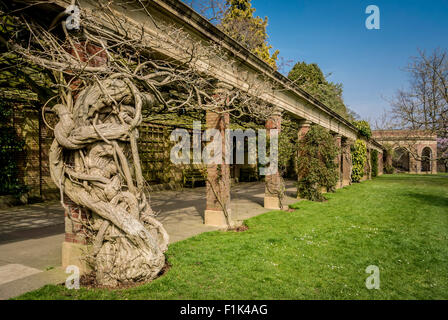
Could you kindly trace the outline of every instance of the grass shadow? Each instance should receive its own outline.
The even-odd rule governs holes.
[[[414,192],[409,192],[411,193],[406,193],[406,196],[416,199],[423,204],[430,206],[436,206],[443,207],[447,208],[447,213],[448,211],[448,196],[437,195],[431,194],[426,194]]]

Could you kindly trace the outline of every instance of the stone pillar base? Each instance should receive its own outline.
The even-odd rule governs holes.
[[[204,224],[212,226],[221,227],[227,227],[226,217],[225,216],[224,211],[220,210],[205,210],[204,215]],[[231,213],[230,209],[228,210],[227,210],[229,217],[228,217],[230,225],[231,223],[232,225],[232,220]]]
[[[264,199],[264,208],[269,209],[280,210],[280,201],[278,197],[265,196]]]
[[[89,250],[90,248],[88,245],[64,241],[62,244],[62,267],[65,271],[66,266],[74,265],[78,267],[81,275],[82,274],[88,273],[92,270],[84,258]]]

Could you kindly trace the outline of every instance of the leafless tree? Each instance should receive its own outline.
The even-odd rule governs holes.
[[[228,9],[228,4],[227,0],[184,0],[184,2],[204,17],[209,21],[214,24],[219,24],[223,18],[227,9]]]
[[[373,130],[389,130],[400,129],[399,124],[397,124],[391,115],[390,111],[387,110],[383,110],[374,120],[370,121]]]
[[[405,70],[410,76],[410,87],[406,90],[398,90],[391,102],[392,106],[391,117],[395,127],[399,127],[405,129],[410,129],[410,134],[412,134],[412,130],[423,130],[429,133],[434,134],[441,138],[448,138],[448,56],[446,50],[436,49],[428,55],[425,51],[419,50],[419,55],[412,58]]]
[[[412,58],[406,70],[410,75],[410,88],[407,90],[399,90],[394,98],[392,112],[396,120],[405,128],[429,130],[442,136],[446,136],[448,128],[448,56],[445,50],[437,49],[428,55],[423,51],[419,50],[419,56]]]

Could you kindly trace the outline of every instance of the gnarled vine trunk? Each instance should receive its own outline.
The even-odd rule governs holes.
[[[221,45],[192,37],[188,31],[171,23],[157,23],[157,32],[149,32],[146,23],[139,23],[120,9],[129,5],[152,19],[144,1],[131,1],[125,4],[112,0],[99,0],[90,2],[76,14],[68,8],[55,17],[50,27],[40,15],[46,8],[24,6],[20,9],[7,7],[10,12],[9,18],[0,22],[9,36],[5,38],[8,49],[18,58],[18,65],[25,61],[39,71],[43,69],[54,86],[46,98],[46,104],[60,102],[53,107],[60,119],[54,129],[55,139],[50,151],[50,169],[52,178],[61,190],[74,202],[89,209],[92,213],[84,227],[92,242],[92,253],[87,257],[96,272],[98,284],[115,286],[120,283],[154,279],[164,265],[168,236],[162,225],[156,220],[144,191],[144,184],[137,147],[138,127],[142,119],[142,108],[149,108],[150,112],[208,111],[240,117],[245,116],[266,120],[274,110],[269,103],[259,98],[275,90],[269,74],[260,73],[252,77],[242,76],[243,89],[226,85],[225,97],[217,99],[215,93],[219,83],[215,77],[215,60],[230,68],[236,61]],[[163,59],[164,52],[174,52],[177,59]],[[68,20],[78,22],[78,28],[66,26]]]
[[[115,74],[104,80],[100,80],[81,91],[74,105],[57,104],[54,108],[60,119],[55,128],[55,138],[50,151],[50,170],[52,178],[61,190],[74,202],[91,210],[92,216],[85,227],[92,237],[92,249],[88,258],[96,272],[97,282],[102,285],[115,286],[121,283],[149,280],[155,278],[165,264],[165,253],[168,243],[168,235],[164,228],[155,218],[144,191],[144,183],[137,146],[138,127],[142,119],[141,111],[143,107],[151,108],[156,99],[150,94],[140,93],[128,78]]]

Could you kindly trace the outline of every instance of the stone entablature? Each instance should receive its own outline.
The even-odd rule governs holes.
[[[298,87],[287,78],[224,33],[181,1],[175,0],[153,0],[145,4],[145,11],[135,9],[134,4],[130,2],[123,6],[116,6],[112,1],[110,5],[114,13],[123,17],[139,31],[143,28],[148,35],[152,35],[160,33],[158,26],[168,22],[175,27],[183,28],[192,38],[199,41],[217,43],[228,52],[231,61],[219,60],[198,60],[198,64],[202,65],[204,69],[219,81],[244,90],[250,87],[245,79],[251,79],[257,82],[252,87],[262,86],[269,81],[278,89],[266,90],[259,98],[283,110],[292,114],[298,119],[304,119],[321,126],[344,137],[354,140],[358,137],[358,130],[354,125],[314,97]],[[151,43],[154,51],[163,56],[173,59],[182,59],[184,49],[180,43],[179,48],[173,47],[168,48],[166,44]],[[94,6],[90,0],[79,0],[78,4],[84,10],[95,10]],[[52,6],[60,6],[61,10],[72,2],[68,0],[52,0]],[[368,142],[369,147],[382,153],[382,148],[377,142]],[[108,28],[107,22],[99,18],[98,22]],[[152,19],[148,19],[148,12]]]
[[[404,141],[411,140],[425,141],[433,142],[437,140],[437,135],[427,131],[423,130],[374,130],[373,133],[373,137],[378,141],[397,141],[406,140]]]

